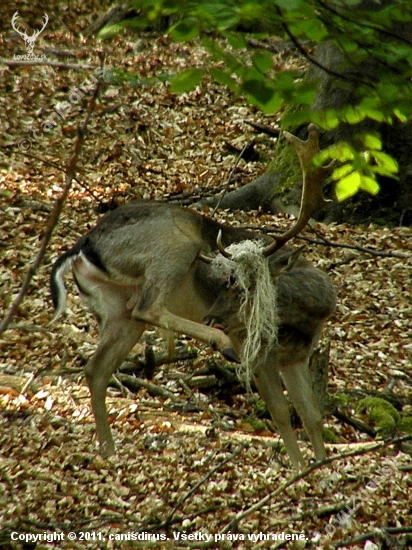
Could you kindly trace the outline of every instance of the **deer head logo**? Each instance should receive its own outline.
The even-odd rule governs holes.
[[[33,54],[34,45],[37,38],[45,28],[47,25],[49,18],[47,14],[44,15],[44,22],[42,27],[39,31],[34,31],[32,36],[29,36],[25,31],[23,32],[19,30],[19,26],[16,26],[16,22],[18,18],[18,11],[16,11],[13,16],[12,21],[12,27],[17,33],[21,35],[26,44],[26,48],[29,55]]]

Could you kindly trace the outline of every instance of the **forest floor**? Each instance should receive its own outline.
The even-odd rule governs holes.
[[[175,96],[154,76],[207,62],[206,52],[194,44],[178,44],[159,34],[123,35],[103,43],[85,35],[99,4],[103,13],[105,3],[75,3],[54,6],[48,26],[35,45],[35,52],[63,65],[1,66],[0,249],[0,309],[7,314],[39,249],[52,208],[64,185],[64,174],[93,89],[92,73],[99,67],[99,51],[105,50],[105,66],[113,78],[102,87],[81,153],[77,174],[42,265],[34,274],[28,292],[8,330],[0,336],[0,548],[113,549],[126,548],[406,548],[409,544],[406,533],[412,531],[412,467],[410,449],[406,444],[376,444],[372,436],[329,413],[324,421],[337,442],[327,444],[330,464],[295,474],[281,450],[279,436],[251,420],[255,398],[239,390],[228,396],[208,374],[213,364],[227,366],[224,360],[205,346],[181,336],[180,342],[197,356],[161,365],[148,385],[133,395],[120,384],[110,390],[109,407],[118,453],[106,461],[96,451],[93,420],[82,370],[97,341],[96,321],[83,307],[69,276],[68,311],[59,323],[48,326],[53,314],[48,283],[52,263],[95,223],[102,213],[116,205],[143,198],[187,203],[222,189],[237,159],[232,151],[254,141],[261,161],[238,163],[232,188],[243,185],[263,173],[277,140],[255,131],[247,122],[278,126],[278,118],[265,116],[207,79],[193,92]],[[328,392],[334,397],[342,414],[376,428],[367,413],[358,411],[359,400],[368,395],[390,396],[403,419],[412,416],[412,296],[412,230],[408,227],[388,228],[314,224],[304,232],[305,255],[330,274],[338,293],[338,309],[324,331],[322,345],[331,342]],[[217,217],[226,223],[270,229],[289,227],[292,222],[287,215],[219,211]],[[4,59],[25,53],[23,41],[10,26],[15,7],[10,7],[0,39]],[[138,375],[148,344],[159,357],[165,348],[157,334],[150,331],[132,353]],[[51,6],[40,0],[35,7],[21,10],[21,19],[38,20]],[[56,537],[25,546],[9,538],[37,534]],[[302,63],[286,49],[275,59],[280,68]],[[46,123],[57,109],[63,115],[52,128]],[[313,455],[308,442],[299,442],[309,462]],[[191,382],[194,377],[211,387],[201,389]],[[391,435],[402,436],[401,422]],[[80,99],[78,91],[83,85],[88,89]]]

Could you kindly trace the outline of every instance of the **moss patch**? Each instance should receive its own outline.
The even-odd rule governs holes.
[[[376,428],[379,437],[384,438],[393,436],[400,420],[400,413],[393,407],[394,406],[383,398],[368,397],[361,400],[358,405],[357,410],[358,414],[366,414],[369,422]]]

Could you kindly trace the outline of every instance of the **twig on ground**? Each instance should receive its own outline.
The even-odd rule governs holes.
[[[135,391],[136,391],[142,387],[144,388],[152,395],[161,397],[165,399],[169,399],[175,403],[182,404],[182,400],[176,396],[171,392],[162,387],[139,378],[121,373],[117,373],[117,377],[120,382]]]
[[[376,437],[377,433],[376,430],[365,423],[357,419],[350,417],[336,408],[332,411],[332,415],[336,417],[339,420],[349,425],[358,430],[367,434],[372,437]]]
[[[339,548],[346,547],[350,545],[365,541],[369,539],[374,539],[378,538],[380,540],[385,539],[387,535],[412,533],[412,526],[405,526],[401,527],[390,527],[378,528],[373,531],[368,532],[354,537],[349,539],[339,541],[330,545],[334,548]]]
[[[259,510],[277,496],[284,493],[286,489],[298,481],[305,478],[314,471],[319,469],[324,466],[341,459],[360,455],[375,451],[390,445],[395,445],[404,441],[412,440],[412,435],[408,435],[387,441],[383,441],[364,448],[346,452],[331,456],[321,461],[315,462],[302,471],[295,474],[287,481],[282,484],[275,490],[268,494],[253,505],[239,513],[220,531],[220,534],[226,534],[228,531],[236,529],[239,522],[254,512]]]
[[[166,528],[170,526],[172,519],[177,510],[181,507],[183,503],[195,493],[199,487],[207,481],[212,475],[223,467],[227,463],[232,460],[242,452],[248,445],[242,442],[232,453],[213,468],[201,479],[184,495],[180,498],[178,502],[163,523]]]
[[[47,66],[59,68],[79,70],[93,70],[98,68],[97,66],[89,65],[82,65],[71,63],[67,63],[56,61],[50,61],[32,60],[34,61],[26,60],[16,60],[2,59],[0,62],[1,63],[10,67],[41,66]]]

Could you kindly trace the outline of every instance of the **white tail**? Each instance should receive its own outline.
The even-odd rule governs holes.
[[[295,146],[303,168],[303,188],[301,213],[294,227],[275,239],[246,230],[223,225],[190,209],[156,202],[144,202],[123,206],[103,217],[100,223],[55,262],[51,276],[51,290],[57,317],[65,308],[64,274],[71,268],[78,288],[86,304],[96,315],[100,328],[100,341],[85,369],[101,452],[107,456],[115,451],[105,403],[106,390],[111,375],[119,367],[148,325],[188,335],[209,344],[231,361],[244,359],[249,368],[248,384],[252,376],[281,434],[293,465],[300,468],[304,461],[289,419],[288,407],[282,388],[282,378],[290,397],[308,432],[317,460],[326,457],[321,433],[322,421],[312,391],[308,368],[309,357],[319,338],[323,325],[335,308],[335,291],[327,275],[284,244],[299,232],[323,201],[321,190],[327,172],[324,168],[312,170],[311,160],[318,150],[318,130],[311,126],[308,141],[302,142],[293,136],[288,136]],[[260,275],[254,275],[253,260],[251,273],[241,289],[241,270],[238,257],[246,254],[232,245],[246,241],[258,241],[264,275],[260,284]],[[212,261],[220,251],[228,263]],[[252,310],[258,325],[247,322]],[[265,303],[265,292],[272,297]],[[249,295],[245,302],[245,289]]]

